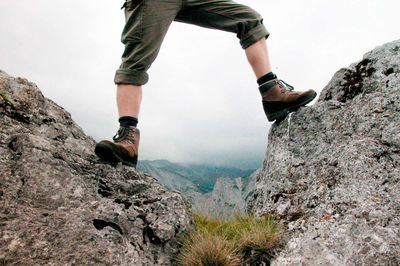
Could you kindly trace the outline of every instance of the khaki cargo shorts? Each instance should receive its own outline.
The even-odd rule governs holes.
[[[163,40],[170,25],[173,21],[177,21],[196,25],[208,28],[221,30],[236,33],[242,47],[244,49],[263,38],[267,38],[269,34],[262,23],[262,18],[257,12],[246,6],[234,2],[230,0],[127,0],[124,5],[126,22],[122,35],[122,43],[126,46],[122,58],[122,63],[116,73],[114,82],[118,84],[144,85],[148,80],[148,76],[147,71],[155,59],[158,53]]]

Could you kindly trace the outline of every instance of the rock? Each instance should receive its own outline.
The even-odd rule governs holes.
[[[249,203],[249,209],[260,215],[267,213],[273,213],[285,220],[289,233],[289,240],[285,250],[279,254],[273,265],[398,265],[400,261],[400,85],[400,40],[381,46],[366,54],[361,61],[338,71],[322,92],[317,103],[311,107],[304,107],[293,113],[280,123],[275,123],[271,128],[266,156],[257,179],[256,189]]]
[[[133,168],[122,166],[114,166],[100,162],[93,153],[95,141],[86,135],[72,120],[70,114],[50,100],[45,98],[36,86],[24,79],[11,77],[0,70],[0,124],[0,264],[27,265],[38,265],[47,264],[56,265],[73,264],[110,265],[169,265],[171,256],[177,252],[178,245],[177,238],[183,235],[192,225],[187,203],[180,193],[166,190],[153,177],[137,172]]]
[[[257,171],[256,171],[249,176],[237,177],[238,178],[221,177],[217,178],[213,191],[208,193],[199,195],[193,201],[192,206],[195,211],[202,214],[210,214],[210,215],[222,218],[232,218],[236,214],[245,213],[247,203],[246,200],[252,192],[254,188]]]

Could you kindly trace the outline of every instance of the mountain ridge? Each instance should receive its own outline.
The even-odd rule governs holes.
[[[192,205],[193,209],[200,213],[217,214],[224,206],[227,213],[236,211],[243,212],[246,205],[244,197],[248,196],[234,187],[234,183],[238,183],[253,175],[255,169],[250,169],[244,170],[232,167],[223,167],[206,164],[197,164],[173,163],[167,160],[143,160],[138,163],[138,170],[153,176],[168,189],[180,191]],[[220,189],[221,183],[225,184],[225,190]],[[254,185],[254,182],[247,181],[246,184]],[[254,189],[246,187],[247,191]]]
[[[168,172],[174,175],[178,178],[180,177],[193,183],[196,184],[202,193],[212,192],[216,179],[220,177],[234,178],[248,176],[258,169],[245,169],[245,170],[233,167],[217,166],[206,164],[179,163],[171,162],[167,160],[139,160],[137,169],[144,172],[153,173],[159,180],[159,181],[169,188],[173,189],[176,188],[173,184],[169,184],[162,178],[166,178],[158,171]]]

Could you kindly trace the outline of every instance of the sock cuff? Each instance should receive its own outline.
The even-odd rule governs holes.
[[[266,74],[258,79],[257,80],[258,85],[261,85],[269,81],[277,78],[277,76],[272,72],[270,72]]]
[[[118,121],[119,121],[120,125],[121,126],[125,127],[129,126],[133,126],[136,127],[138,123],[138,119],[136,117],[128,116],[124,116],[120,117]]]

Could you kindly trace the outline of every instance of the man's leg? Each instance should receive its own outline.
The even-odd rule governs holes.
[[[109,162],[120,162],[135,167],[137,163],[140,133],[136,126],[137,126],[142,96],[142,87],[148,80],[147,72],[157,55],[164,37],[171,23],[175,18],[181,7],[181,0],[159,0],[155,1],[139,0],[127,0],[124,5],[125,9],[126,23],[122,36],[122,41],[125,46],[125,50],[122,57],[122,63],[115,76],[115,82],[117,85],[117,103],[119,115],[120,128],[117,133],[113,138],[114,141],[103,140],[96,144],[95,153],[102,159]]]
[[[125,84],[119,84],[117,87],[117,105],[120,118],[126,116],[138,118],[139,114],[142,97],[142,86],[131,85]]]
[[[249,62],[255,74],[257,79],[271,72],[271,67],[267,49],[266,42],[265,38],[263,38],[258,41],[246,49],[245,50],[246,55]]]
[[[108,162],[114,163],[121,162],[124,164],[135,167],[138,160],[138,153],[140,137],[140,131],[136,128],[139,114],[142,97],[142,86],[123,84],[119,84],[117,87],[117,104],[119,116],[120,128],[117,133],[113,138],[113,141],[103,140],[96,144],[95,153],[102,159]]]
[[[204,27],[236,33],[242,47],[245,51],[249,62],[253,69],[256,76],[262,98],[263,107],[266,115],[269,121],[280,120],[284,118],[290,112],[310,102],[316,96],[316,92],[312,90],[304,92],[292,92],[293,87],[277,79],[273,72],[272,74],[265,40],[269,35],[263,24],[263,20],[257,12],[247,6],[236,3],[230,0],[187,0],[187,4],[178,14],[176,20],[182,22],[193,24]]]
[[[293,87],[277,79],[276,75],[272,72],[265,39],[264,37],[247,48],[245,50],[247,58],[256,76],[262,98],[262,102],[265,113],[269,121],[280,120],[286,117],[289,113],[310,102],[316,97],[316,91],[310,90],[303,92],[293,92]]]

